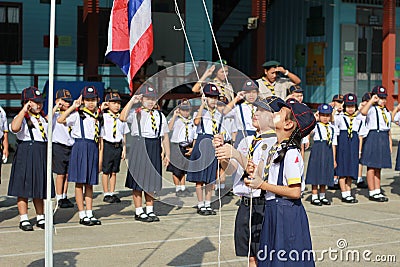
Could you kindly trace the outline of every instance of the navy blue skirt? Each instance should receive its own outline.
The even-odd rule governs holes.
[[[162,175],[161,177],[162,170],[161,147],[161,138],[145,138],[137,136],[128,139],[129,143],[129,147],[127,152],[127,156],[129,169],[126,180],[125,185],[127,187],[134,190],[152,193],[160,191],[162,187]]]
[[[206,183],[207,184],[215,182],[216,179],[218,162],[215,156],[215,151],[214,147],[212,143],[213,136],[208,134],[199,134],[196,141],[190,158],[189,167],[187,174],[187,181],[194,182]]]
[[[47,143],[43,142],[37,142],[25,141],[23,142],[18,142],[12,165],[8,190],[8,195],[11,196],[26,198],[46,199],[46,193],[47,153]],[[54,183],[52,178],[51,189],[51,196],[55,197]]]
[[[98,144],[96,144],[94,140],[86,139],[75,139],[75,142],[73,146],[71,151],[71,155],[68,170],[69,170],[68,181],[78,183],[93,185],[98,185],[99,165],[99,157]]]
[[[190,147],[183,147],[176,143],[170,143],[170,162],[166,170],[173,173],[176,177],[181,178],[186,174],[189,164],[189,162],[190,156],[186,156],[187,150]]]
[[[389,138],[389,131],[382,131],[370,130],[366,138],[363,139],[362,155],[360,161],[361,164],[371,168],[392,168],[391,155],[390,151]]]
[[[241,140],[245,137],[250,136],[252,136],[257,132],[254,130],[255,131],[251,130],[238,130],[237,133],[235,140],[234,148],[237,148]],[[243,135],[243,131],[244,132],[246,136]]]
[[[306,184],[317,185],[323,185],[334,186],[334,171],[333,154],[332,147],[328,145],[326,141],[321,142],[319,141],[315,141],[312,147],[308,163],[306,178]]]
[[[336,175],[340,177],[350,177],[353,179],[357,179],[358,175],[359,153],[359,138],[357,133],[353,132],[352,138],[348,138],[348,132],[343,129],[338,137],[338,145],[336,149],[336,158],[337,160]]]
[[[300,199],[294,200],[289,200],[281,198],[269,200],[265,204],[264,220],[260,240],[260,245],[257,257],[258,261],[258,266],[305,266],[315,267],[313,256],[311,252],[312,246],[307,215]],[[283,257],[288,261],[279,260],[276,253],[281,249],[286,252]],[[289,253],[296,250],[298,257],[294,262],[292,257],[296,257],[296,253]],[[270,253],[273,249],[275,253]]]

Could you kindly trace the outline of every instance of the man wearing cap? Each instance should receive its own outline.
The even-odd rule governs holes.
[[[71,137],[71,128],[62,123],[58,123],[57,120],[63,112],[64,112],[69,108],[73,100],[70,91],[66,89],[59,89],[56,93],[56,98],[55,102],[56,104],[53,110],[53,142],[52,169],[55,174],[56,172],[56,197],[58,208],[70,208],[75,207],[67,197],[68,185],[68,168],[71,151],[74,143],[74,138]]]
[[[260,97],[264,98],[271,95],[275,95],[283,99],[285,99],[287,95],[287,90],[290,86],[300,84],[301,80],[298,76],[292,73],[288,70],[281,66],[280,62],[273,60],[264,63],[262,66],[264,69],[264,76],[257,80],[259,85],[260,93]],[[280,74],[286,77],[283,77],[278,74]]]
[[[295,99],[296,100],[300,103],[304,102],[303,101],[303,92],[304,92],[302,88],[301,87],[296,85],[293,85],[289,87],[288,92],[289,94],[285,100],[291,99]]]

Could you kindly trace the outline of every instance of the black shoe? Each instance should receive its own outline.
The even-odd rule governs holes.
[[[366,184],[363,180],[362,182],[357,183],[357,188],[363,189],[368,188],[367,182]]]
[[[208,215],[216,215],[216,212],[210,207],[206,207],[206,212],[207,210]]]
[[[116,195],[112,195],[111,198],[112,196],[112,202],[110,203],[120,203],[121,202],[120,198]]]
[[[69,199],[65,198],[66,199],[62,199],[58,200],[58,207],[61,208],[73,208],[74,206],[74,205]]]
[[[93,226],[94,225],[101,225],[101,221],[93,216],[89,218],[89,219]]]
[[[153,222],[153,219],[149,217],[146,213],[142,212],[141,214],[137,215],[135,213],[135,220],[143,222]]]
[[[182,191],[184,197],[188,197],[192,196],[192,193],[187,189],[186,189]]]
[[[385,202],[389,200],[385,197],[380,197],[379,195],[381,194],[376,194],[372,196],[369,196],[369,200],[377,202]],[[386,199],[388,200],[385,200]]]
[[[94,225],[90,219],[86,216],[84,218],[80,219],[79,223],[86,226],[92,226]]]
[[[113,203],[114,201],[113,196],[109,195],[106,195],[105,197],[104,195],[103,202],[109,203]]]
[[[320,200],[318,199],[313,199],[315,200],[311,200],[311,204],[317,206],[322,206],[322,204]]]
[[[45,219],[41,219],[37,221],[36,225],[38,228],[45,229],[45,221],[44,223]]]
[[[155,212],[151,212],[147,214],[149,218],[151,218],[153,222],[158,222],[161,220],[153,213]]]
[[[323,205],[331,205],[331,203],[328,199],[324,198],[321,198],[320,201]]]
[[[342,198],[342,202],[349,203],[358,203],[358,200],[351,196],[347,196],[346,198]]]
[[[31,225],[29,220],[23,220],[25,221],[20,221],[19,226],[20,229],[24,231],[32,231],[34,230],[32,225]],[[22,224],[26,222],[30,224],[26,224],[24,225]]]
[[[204,207],[200,207],[202,208],[197,208],[197,213],[201,215],[205,216],[209,215],[206,208]]]

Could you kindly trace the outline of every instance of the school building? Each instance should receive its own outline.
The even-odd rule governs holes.
[[[400,73],[400,22],[395,19],[400,16],[400,0],[213,0],[177,0],[179,11],[184,19],[189,43],[195,60],[214,61],[218,59],[205,8],[206,7],[221,54],[228,64],[253,78],[259,77],[263,72],[261,65],[265,60],[274,59],[280,61],[284,67],[297,74],[302,80],[301,86],[305,91],[305,102],[312,103],[329,102],[334,94],[352,92],[360,96],[377,84],[382,84],[389,89],[389,106],[396,102]],[[105,59],[109,16],[113,0],[56,0],[55,80],[66,81],[101,81],[105,87],[117,88],[121,93],[129,93],[128,83],[120,69]],[[50,0],[9,0],[0,2],[0,105],[4,107],[19,107],[19,94],[26,86],[35,85],[42,89],[48,79],[49,33]],[[154,52],[135,80],[137,84],[164,67],[191,60],[178,16],[174,0],[152,0],[152,16],[154,32]]]

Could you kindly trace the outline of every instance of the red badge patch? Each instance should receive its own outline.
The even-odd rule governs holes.
[[[299,161],[298,157],[297,155],[294,163],[298,163]]]

